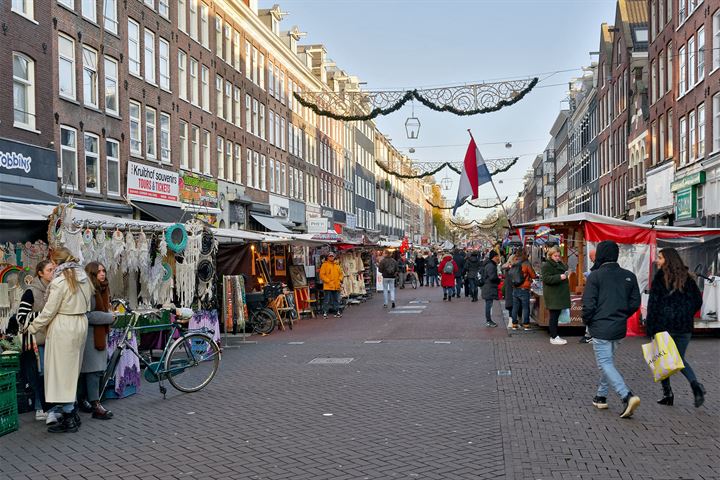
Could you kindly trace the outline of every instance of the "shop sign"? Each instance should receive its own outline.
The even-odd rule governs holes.
[[[56,182],[57,178],[57,164],[55,151],[51,150],[8,140],[0,139],[0,174],[3,174],[48,181]]]
[[[277,217],[286,218],[288,217],[288,208],[277,205],[273,205],[273,216]]]
[[[675,192],[682,189],[698,184],[705,184],[705,171],[701,171],[690,175],[688,175],[671,183],[671,191]]]
[[[328,230],[328,218],[307,218],[307,229],[308,233],[326,233]]]
[[[190,204],[195,206],[217,208],[218,206],[218,184],[215,180],[188,172],[182,172],[180,179],[180,198],[183,203]]]
[[[694,187],[688,187],[681,190],[676,193],[675,210],[675,214],[676,220],[682,220],[694,218],[696,217],[696,191]]]
[[[0,151],[0,167],[9,170],[18,169],[30,174],[31,168],[32,158],[15,152],[8,152]]]
[[[127,195],[128,199],[151,203],[178,206],[180,198],[180,182],[178,173],[170,171],[140,164],[133,162],[128,162],[127,185]]]
[[[350,213],[346,214],[346,227],[353,229],[357,228],[357,218],[355,214],[348,214]]]
[[[321,212],[321,216],[324,217],[332,219],[333,217],[333,210],[331,209],[323,208]]]

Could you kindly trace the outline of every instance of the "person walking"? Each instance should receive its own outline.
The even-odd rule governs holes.
[[[417,274],[420,287],[426,285],[425,276],[426,260],[424,256],[421,252],[417,252],[415,260],[415,271]]]
[[[52,410],[62,415],[60,422],[47,428],[49,433],[77,432],[79,428],[79,416],[74,410],[78,381],[88,326],[86,314],[90,309],[90,299],[93,293],[92,285],[78,261],[66,247],[60,247],[52,251],[51,259],[57,266],[47,290],[47,296],[43,310],[27,328],[30,334],[46,331],[46,349],[44,361],[44,382],[46,401],[57,404]]]
[[[390,307],[395,308],[395,279],[399,272],[399,266],[397,261],[392,256],[390,251],[386,249],[384,256],[379,265],[379,270],[383,278],[383,295],[384,301],[383,308],[388,308],[388,301],[392,302]]]
[[[516,255],[509,255],[506,262],[501,268],[504,276],[502,291],[504,299],[504,306],[508,314],[508,318],[512,318],[513,302],[513,289],[512,282],[509,277],[509,271],[516,261]],[[519,326],[515,323],[512,323],[512,330],[518,330]]]
[[[500,282],[497,269],[497,263],[499,256],[496,251],[492,250],[488,253],[488,259],[483,263],[482,271],[483,285],[481,289],[481,295],[485,303],[485,309],[486,327],[497,327],[497,325],[492,319],[492,309],[494,301],[499,299],[498,286]]]
[[[113,417],[113,413],[102,406],[100,402],[100,383],[107,364],[107,340],[111,325],[114,320],[110,298],[110,293],[104,265],[98,262],[90,262],[85,266],[85,270],[94,288],[95,293],[91,301],[91,311],[87,314],[89,326],[84,351],[78,388],[78,408],[85,413],[92,413],[92,419],[108,420]]]
[[[528,259],[527,253],[521,250],[516,256],[516,262],[509,272],[509,278],[512,284],[513,289],[512,293],[513,297],[513,308],[512,317],[513,329],[518,329],[520,311],[522,310],[523,319],[522,324],[525,331],[531,330],[529,317],[530,315],[530,291],[533,279],[538,278]]]
[[[329,252],[318,273],[323,284],[323,318],[326,319],[330,310],[334,310],[336,319],[342,317],[340,292],[343,275],[340,265],[335,262],[335,253]]]
[[[478,276],[482,267],[482,263],[478,255],[478,251],[473,251],[466,262],[464,268],[464,275],[467,280],[467,287],[466,291],[471,297],[471,302],[478,302]]]
[[[451,301],[453,295],[455,290],[455,276],[459,269],[457,265],[453,259],[451,253],[445,254],[439,267],[441,274],[441,285],[443,288],[443,300]]]
[[[553,345],[565,345],[567,341],[558,336],[558,320],[563,310],[571,308],[570,291],[568,277],[568,267],[561,260],[561,254],[558,247],[553,247],[548,250],[547,260],[542,264],[541,271],[541,276],[543,283],[543,296],[546,308],[549,310],[549,327],[550,343]]]
[[[607,397],[610,384],[622,400],[623,408],[620,418],[630,418],[640,404],[640,398],[630,390],[621,374],[614,365],[614,355],[621,341],[626,335],[628,317],[640,309],[641,299],[637,279],[633,273],[620,267],[617,262],[619,255],[619,247],[614,241],[603,241],[598,244],[596,255],[597,268],[588,278],[583,296],[582,317],[593,338],[593,346],[597,365],[601,373],[596,395],[591,403],[599,409],[608,409]]]
[[[704,402],[705,388],[698,380],[694,371],[688,362],[685,355],[692,336],[694,323],[693,319],[695,314],[702,307],[702,295],[694,278],[688,273],[688,268],[683,262],[675,248],[664,248],[658,254],[656,261],[658,270],[653,279],[648,299],[646,326],[648,335],[652,337],[657,333],[665,331],[673,338],[685,367],[681,372],[689,382],[694,396],[694,404],[696,408],[701,406]],[[674,397],[669,378],[662,380],[663,397],[656,403],[672,406],[674,402]]]
[[[456,249],[453,257],[454,263],[458,266],[458,270],[455,275],[455,290],[454,295],[459,299],[461,294],[464,281],[463,278],[463,274],[466,260],[466,256],[464,250]]]
[[[428,279],[427,285],[432,287],[439,286],[438,278],[439,272],[438,267],[439,263],[436,251],[431,254],[426,261],[426,268]]]
[[[21,297],[16,317],[19,325],[23,331],[21,345],[22,350],[21,361],[27,380],[33,388],[35,400],[35,419],[40,421],[45,420],[48,425],[57,423],[57,414],[49,415],[43,409],[43,395],[41,379],[43,372],[45,336],[43,331],[33,335],[29,334],[27,330],[29,326],[45,306],[47,287],[52,280],[55,264],[50,260],[43,260],[37,264],[35,271],[36,276]],[[38,368],[38,360],[35,354],[35,347],[38,351],[40,370]]]

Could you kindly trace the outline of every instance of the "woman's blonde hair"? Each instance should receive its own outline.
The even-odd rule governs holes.
[[[67,262],[80,262],[77,258],[73,256],[72,252],[67,247],[58,247],[53,250],[50,256],[51,260],[58,266]],[[77,276],[76,278],[75,269],[69,268],[62,271],[67,282],[71,292],[76,292],[78,287]]]
[[[559,247],[555,246],[554,246],[550,248],[547,253],[547,257],[550,258],[556,253],[561,254]]]

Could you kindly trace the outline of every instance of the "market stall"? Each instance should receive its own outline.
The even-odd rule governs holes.
[[[582,326],[582,297],[587,273],[592,265],[589,254],[601,240],[614,240],[620,247],[619,265],[634,272],[637,276],[641,293],[648,289],[655,271],[654,263],[658,249],[670,246],[678,248],[681,256],[692,271],[699,264],[707,276],[716,280],[703,282],[706,297],[715,292],[720,281],[715,276],[720,274],[720,229],[675,227],[644,225],[589,213],[581,213],[517,225],[517,232],[524,245],[532,245],[532,264],[538,272],[546,247],[555,244],[560,246],[564,261],[572,272],[569,277],[572,304],[570,325]],[[544,306],[541,280],[533,283],[531,315],[538,324],[544,326],[548,325],[548,313]],[[697,319],[695,328],[720,328],[717,316],[717,308],[703,310],[703,316]],[[640,323],[640,311],[628,323],[628,334],[642,334]],[[647,307],[647,295],[643,293],[643,305],[641,311]]]

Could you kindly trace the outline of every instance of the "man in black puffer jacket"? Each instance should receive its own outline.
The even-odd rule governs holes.
[[[641,300],[637,279],[633,273],[620,267],[617,262],[619,255],[619,247],[614,241],[603,241],[598,244],[594,269],[588,278],[583,295],[583,306],[582,317],[593,339],[593,346],[597,363],[602,373],[597,393],[592,402],[599,409],[607,409],[607,397],[610,383],[623,401],[622,418],[629,418],[640,403],[640,398],[634,395],[627,386],[622,376],[614,365],[614,353],[620,342],[626,335],[628,317],[635,313],[640,308]]]
[[[477,251],[473,251],[465,263],[464,272],[468,282],[468,287],[469,293],[472,298],[472,302],[478,302],[478,274],[482,266],[482,262],[479,257]]]

